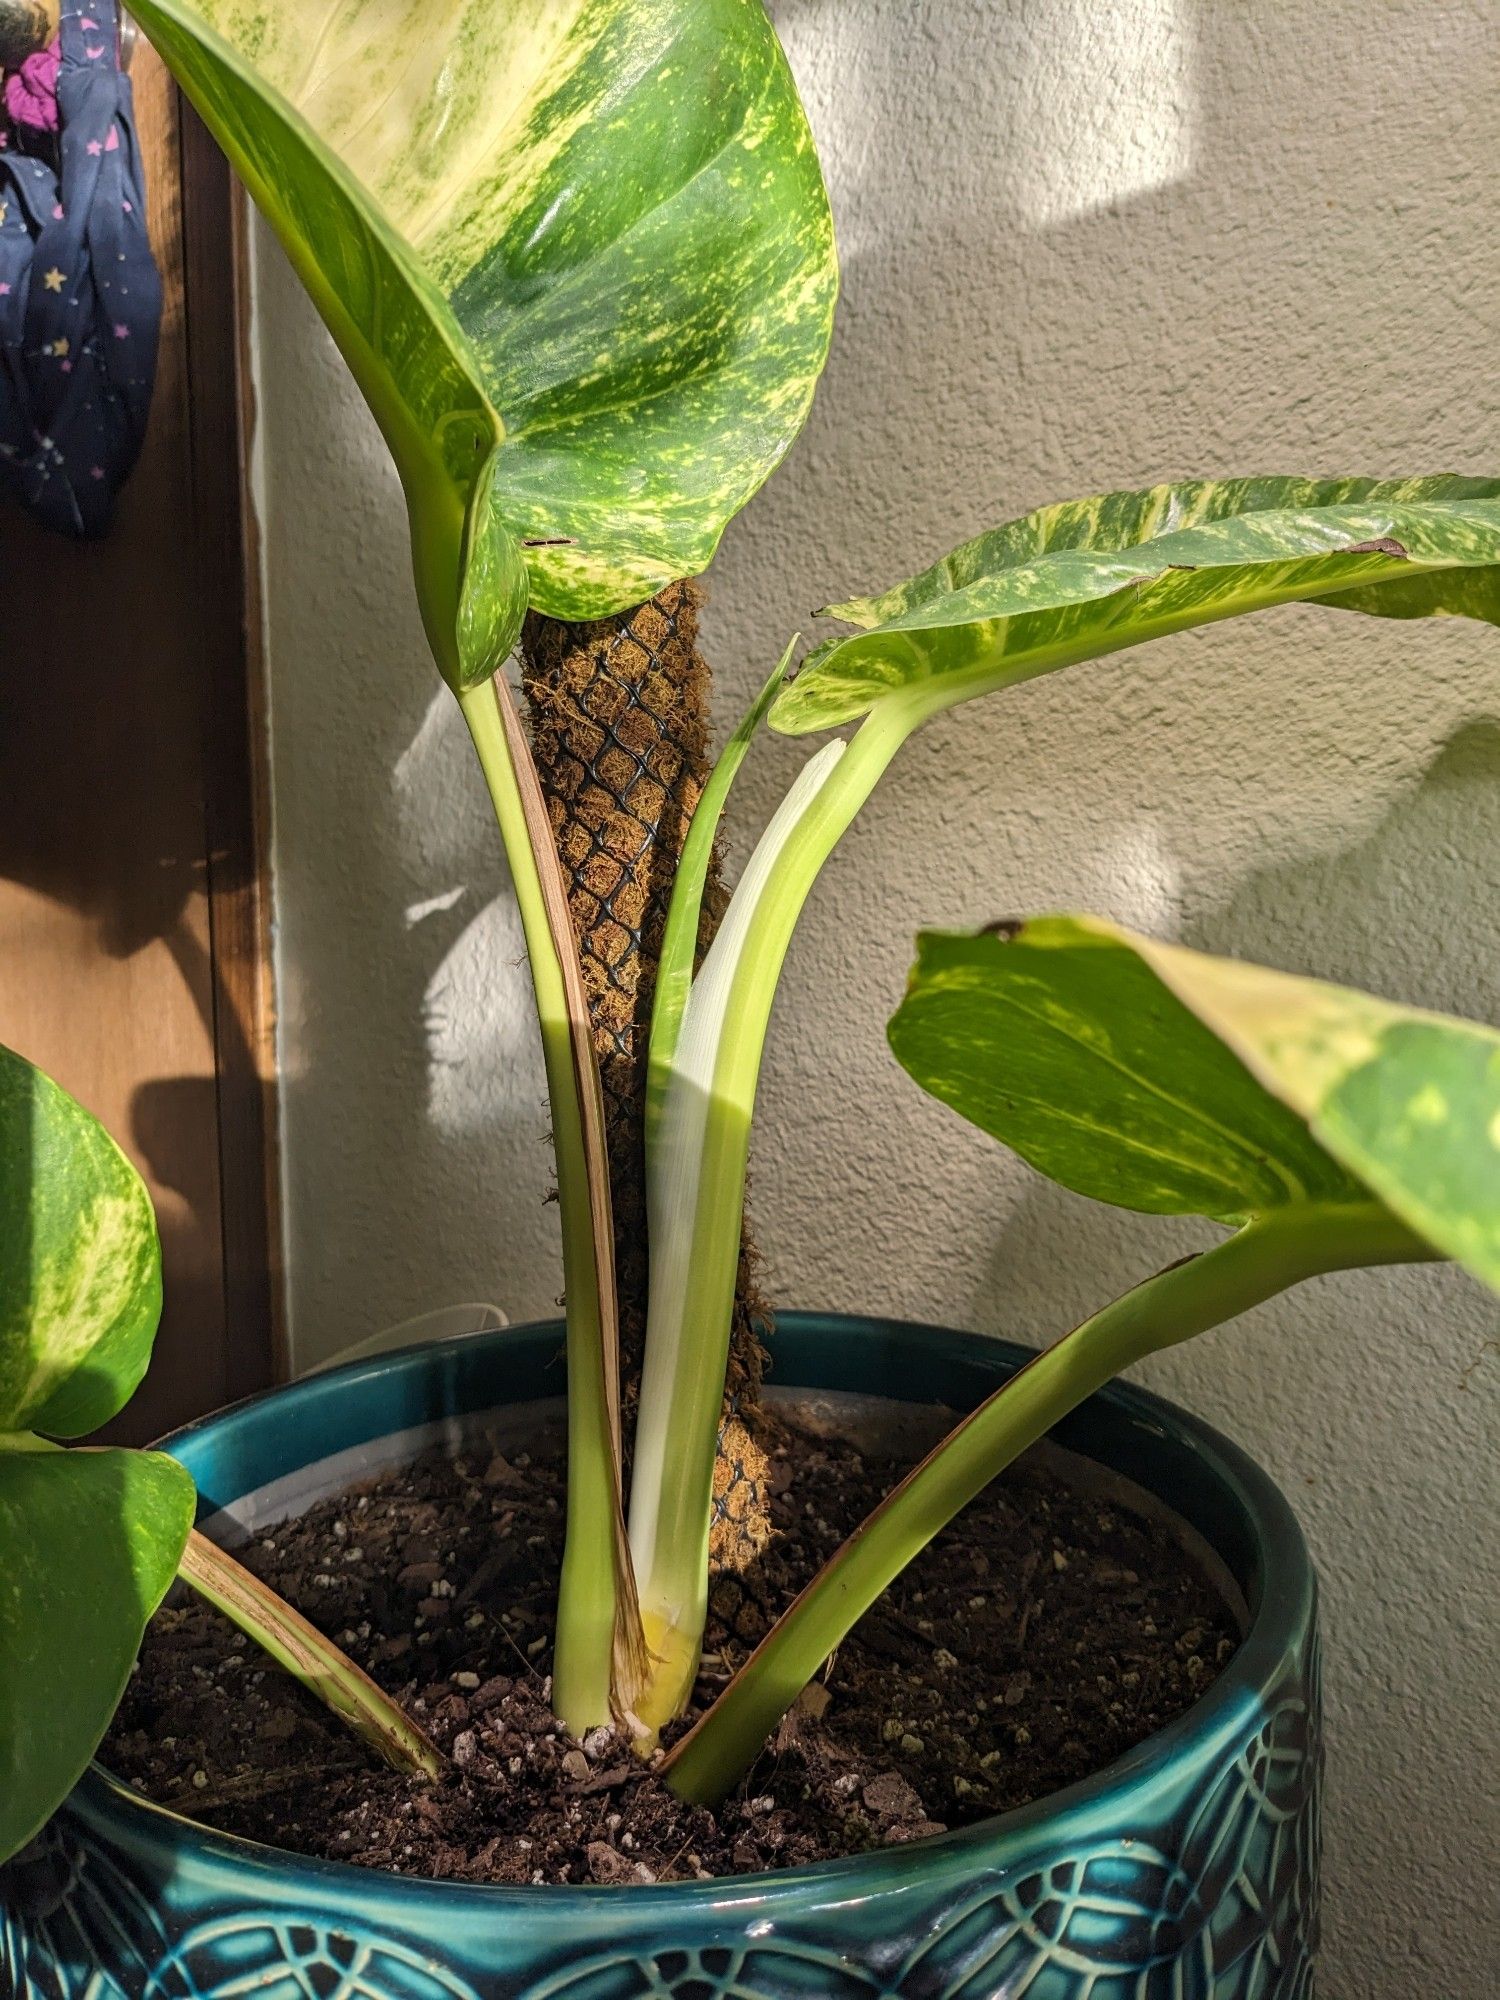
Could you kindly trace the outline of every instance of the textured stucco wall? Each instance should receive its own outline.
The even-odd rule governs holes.
[[[1260,469],[1493,469],[1497,437],[1495,163],[1500,154],[1500,58],[1486,0],[1029,0],[781,0],[775,8],[825,153],[847,273],[836,349],[807,438],[725,543],[709,629],[727,717],[813,604],[896,580],[982,527],[1050,497],[1170,475]],[[1494,634],[1463,625],[1401,627],[1291,610],[1080,670],[947,718],[908,751],[816,893],[794,951],[773,1035],[756,1150],[754,1212],[777,1296],[913,1314],[1043,1339],[1196,1238],[1052,1192],[914,1091],[889,1062],[882,1036],[920,923],[1084,905],[1195,942],[1496,1018],[1495,886],[1500,854],[1500,679]],[[513,913],[466,747],[422,656],[395,484],[351,387],[276,253],[262,246],[259,292],[271,630],[287,1184],[295,1345],[302,1361],[430,1304],[490,1294],[518,1316],[548,1308],[558,1286],[539,1077]],[[1329,1280],[1151,1367],[1150,1377],[1256,1450],[1298,1502],[1327,1583],[1332,1739],[1326,1992],[1335,2000],[1488,1994],[1500,1951],[1493,1913],[1494,1453],[1497,1309],[1462,1278],[1423,1272]],[[777,741],[756,753],[732,816],[740,855],[804,751]]]

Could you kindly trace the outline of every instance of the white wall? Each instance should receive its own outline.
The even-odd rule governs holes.
[[[732,534],[716,571],[709,630],[727,718],[813,604],[899,579],[982,527],[1052,497],[1196,472],[1495,470],[1500,71],[1493,8],[1479,0],[782,0],[774,6],[821,142],[843,241],[846,288],[833,358],[806,440]],[[754,1214],[779,1298],[918,1315],[1042,1340],[1195,1238],[1053,1192],[916,1092],[888,1060],[882,1036],[920,923],[1080,905],[1201,943],[1495,1019],[1500,702],[1496,633],[1467,625],[1400,626],[1291,610],[1073,672],[946,718],[908,751],[816,894],[794,952],[772,1040],[755,1161]],[[491,1293],[519,1317],[546,1310],[558,1287],[539,1079],[513,912],[465,745],[427,667],[410,599],[400,504],[373,430],[277,254],[263,247],[260,287],[288,1199],[295,1345],[301,1361],[427,1305]],[[1493,1916],[1494,1485],[1483,1420],[1497,1380],[1497,1309],[1462,1278],[1422,1272],[1327,1280],[1152,1367],[1148,1377],[1243,1440],[1287,1486],[1313,1539],[1327,1589],[1332,1737],[1326,1989],[1332,2000],[1478,1999],[1500,1954]],[[732,816],[740,855],[805,751],[777,741],[758,752]]]

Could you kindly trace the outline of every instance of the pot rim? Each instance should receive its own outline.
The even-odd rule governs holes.
[[[1238,1648],[1207,1691],[1163,1728],[1085,1778],[1018,1808],[921,1840],[783,1869],[684,1882],[644,1884],[486,1884],[401,1874],[303,1854],[208,1827],[143,1797],[96,1760],[62,1810],[92,1823],[110,1838],[193,1854],[233,1875],[295,1875],[353,1903],[393,1896],[450,1907],[480,1899],[497,1911],[542,1908],[564,1915],[570,1902],[597,1913],[602,1899],[623,1898],[644,1917],[691,1903],[764,1906],[768,1916],[788,1900],[898,1889],[918,1871],[950,1863],[959,1874],[1033,1850],[1041,1829],[1062,1842],[1070,1825],[1148,1785],[1182,1753],[1209,1759],[1240,1745],[1281,1665],[1313,1615],[1318,1588],[1307,1544],[1290,1504],[1267,1473],[1236,1444],[1201,1419],[1134,1383],[1116,1379],[1080,1407],[1188,1448],[1250,1532],[1254,1551],[1253,1574],[1235,1577],[1248,1602],[1249,1622]],[[563,1322],[551,1319],[409,1347],[262,1391],[169,1433],[157,1445],[175,1456],[220,1428],[240,1423],[271,1402],[320,1399],[345,1386],[395,1372],[420,1376],[458,1350],[562,1339]],[[1008,1339],[880,1316],[779,1310],[769,1346],[788,1333],[806,1338],[824,1328],[861,1338],[938,1340],[952,1360],[1019,1366],[1036,1350]]]

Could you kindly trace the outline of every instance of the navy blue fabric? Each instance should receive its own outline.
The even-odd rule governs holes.
[[[144,438],[154,380],[162,293],[147,234],[144,187],[134,126],[131,82],[118,68],[115,0],[65,0],[60,25],[58,168],[37,153],[0,152],[0,494],[17,500],[48,526],[79,537],[103,533]]]

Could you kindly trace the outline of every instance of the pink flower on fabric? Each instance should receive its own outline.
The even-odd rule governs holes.
[[[27,57],[18,70],[6,77],[4,88],[5,109],[13,123],[41,131],[57,131],[59,124],[56,90],[60,59],[59,43],[55,40],[46,49]]]

